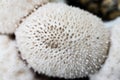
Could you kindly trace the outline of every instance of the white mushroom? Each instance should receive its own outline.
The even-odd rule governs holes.
[[[107,29],[104,26],[101,20],[89,13],[74,7],[68,6],[64,4],[60,3],[49,3],[40,8],[26,19],[20,26],[17,30],[16,33],[16,38],[19,49],[23,58],[23,59],[27,60],[28,63],[30,67],[31,67],[36,71],[40,73],[46,74],[46,75],[55,77],[74,78],[82,77],[92,73],[94,73],[99,69],[101,65],[104,61],[107,55],[109,39],[109,33]]]
[[[0,80],[32,80],[34,79],[34,75],[29,69],[20,59],[18,56],[18,53],[15,47],[15,42],[10,40],[7,36],[0,35]]]
[[[32,12],[34,8],[36,8],[41,5],[48,2],[48,0],[11,0],[13,1],[9,0],[0,0],[0,33],[5,33],[9,34],[10,32],[10,34],[14,32],[19,23],[20,21],[21,23],[21,20],[27,16]]]
[[[114,25],[116,26],[112,27],[111,32],[111,45],[108,57],[106,61],[103,66],[99,72],[89,77],[92,78],[89,80],[120,80],[120,24],[117,24],[119,25]]]

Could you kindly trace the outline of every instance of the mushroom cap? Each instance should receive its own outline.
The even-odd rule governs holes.
[[[95,16],[83,10],[60,3],[48,3],[48,4],[41,7],[24,21],[16,31],[16,38],[19,50],[20,50],[22,58],[26,60],[28,62],[29,66],[33,68],[36,71],[40,73],[55,77],[72,78],[76,78],[83,77],[89,74],[96,72],[104,61],[107,55],[108,46],[109,40],[109,32],[104,26],[101,20]]]
[[[15,41],[11,41],[8,37],[4,35],[0,35],[0,80],[32,80],[34,79],[34,75],[31,71],[21,60],[18,55],[18,50],[17,52]]]
[[[29,13],[30,13],[32,12],[35,7],[36,9],[36,7],[48,2],[48,0],[11,0],[13,1],[9,0],[0,0],[0,16],[1,14],[0,19],[0,33],[7,33],[7,34],[11,33],[9,34],[13,33],[20,23],[22,19],[29,15]]]
[[[111,44],[108,57],[105,62],[104,64],[98,73],[95,74],[90,76],[90,80],[120,80],[120,23],[113,25],[111,29],[111,38],[110,36],[111,40]]]

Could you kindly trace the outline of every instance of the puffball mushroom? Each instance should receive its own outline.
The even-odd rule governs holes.
[[[109,32],[104,26],[101,20],[99,19],[95,16],[83,10],[70,6],[68,6],[62,3],[49,3],[41,7],[27,18],[26,19],[20,26],[16,31],[15,33],[18,47],[21,53],[22,58],[26,60],[27,61],[29,66],[39,73],[45,74],[49,76],[64,78],[76,78],[83,77],[89,74],[95,73],[100,67],[101,65],[104,61],[107,55],[108,46],[109,40]]]
[[[8,37],[4,35],[0,35],[0,80],[34,80],[34,75],[31,71],[21,60],[18,55],[18,50],[17,52],[15,41],[11,41]]]
[[[0,16],[1,14],[0,19],[0,33],[10,34],[13,33],[18,26],[22,20],[23,19],[27,17],[25,16],[28,16],[34,9],[43,4],[48,2],[48,0],[11,0],[13,1],[9,0],[0,0]]]
[[[117,25],[113,25],[115,26],[111,28],[111,45],[108,57],[106,61],[103,66],[98,73],[95,74],[90,76],[90,80],[120,80],[120,24],[115,24]]]

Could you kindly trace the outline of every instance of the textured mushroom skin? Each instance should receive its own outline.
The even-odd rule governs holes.
[[[1,14],[0,19],[0,33],[4,33],[9,34],[13,33],[18,26],[21,20],[27,16],[30,12],[32,12],[33,9],[37,7],[35,6],[41,5],[48,2],[48,0],[11,0],[13,1],[9,0],[0,0],[0,16]]]
[[[120,80],[120,24],[118,24],[114,25],[111,29],[111,42],[110,40],[111,44],[110,49],[108,57],[106,61],[98,73],[95,74],[90,76],[90,80]]]
[[[120,0],[66,0],[69,5],[71,5],[79,7],[88,11],[96,15],[101,18],[105,21],[113,20],[114,19],[120,16]]]
[[[17,30],[15,34],[16,34],[16,38],[19,49],[23,58],[24,59],[28,62],[29,66],[33,68],[36,71],[40,73],[48,75],[48,76],[70,78],[76,78],[83,77],[89,74],[95,73],[100,67],[101,65],[104,61],[107,55],[108,46],[109,40],[109,33],[107,29],[104,26],[101,20],[89,13],[79,9],[60,3],[56,4],[52,3],[50,3],[40,8],[26,19],[20,26]]]

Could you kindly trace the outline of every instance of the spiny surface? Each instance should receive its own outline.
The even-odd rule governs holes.
[[[100,66],[104,61],[107,54],[109,39],[109,33],[101,21],[101,20],[89,13],[84,11],[77,8],[71,7],[61,3],[56,4],[52,3],[48,3],[50,4],[45,5],[37,10],[37,11],[28,17],[20,26],[17,30],[16,33],[16,37],[18,46],[22,56],[34,70],[47,75],[50,76],[54,76],[68,78],[75,78],[82,77],[95,72],[100,68]]]
[[[115,24],[111,29],[111,45],[108,57],[106,61],[103,66],[99,72],[91,76],[90,77],[91,80],[120,80],[120,22],[119,24]]]
[[[0,33],[7,33],[7,34],[11,33],[9,34],[13,33],[20,23],[22,19],[26,18],[30,13],[32,13],[33,10],[37,7],[43,4],[48,2],[48,0],[11,0],[13,1],[9,0],[0,0]]]

